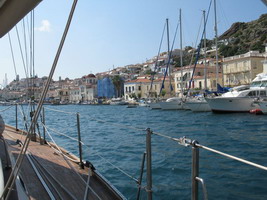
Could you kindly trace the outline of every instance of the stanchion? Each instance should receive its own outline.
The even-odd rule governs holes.
[[[151,151],[151,138],[152,132],[148,127],[147,131],[146,140],[146,145],[147,161],[147,185],[146,189],[147,193],[147,198],[148,200],[152,200],[152,166],[151,162],[152,158]]]
[[[18,131],[18,112],[17,103],[15,107],[16,115],[16,131]]]
[[[78,138],[79,151],[80,161],[79,166],[80,164],[80,168],[84,169],[84,164],[82,160],[82,147],[81,142],[80,127],[80,117],[78,112],[77,114],[77,124]]]
[[[199,148],[195,145],[199,143],[196,141],[192,141],[192,178],[192,187],[191,196],[191,200],[198,200],[198,182],[197,178],[199,175]]]
[[[140,198],[141,187],[143,175],[144,165],[146,156],[146,152],[143,153],[143,154],[141,166],[140,176],[138,180],[138,187],[137,198],[135,199],[139,200]]]

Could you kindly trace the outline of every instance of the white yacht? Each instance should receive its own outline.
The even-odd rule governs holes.
[[[169,98],[164,102],[159,102],[159,104],[161,108],[161,109],[166,110],[178,110],[183,109],[183,103],[181,98],[177,97],[171,97],[173,98]]]
[[[263,74],[258,74],[254,80],[252,81],[251,85],[244,85],[232,88],[229,92],[225,93],[221,96],[218,96],[209,98],[205,98],[213,112],[248,112],[253,109],[258,109],[260,108],[258,103],[255,103],[255,99],[262,98],[266,98],[267,82],[267,74],[261,73]]]

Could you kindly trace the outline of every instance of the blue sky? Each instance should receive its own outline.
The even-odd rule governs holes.
[[[202,15],[202,10],[207,10],[211,0],[96,0],[79,0],[71,27],[54,76],[55,81],[60,76],[63,78],[77,78],[90,73],[94,73],[106,71],[115,67],[119,67],[131,64],[141,63],[156,55],[158,50],[161,36],[166,18],[169,18],[170,30],[170,40],[172,41],[176,25],[178,23],[179,9],[182,8],[183,42],[183,46],[194,46],[196,41]],[[72,2],[69,0],[43,0],[35,10],[35,70],[39,78],[48,74],[50,69],[63,31]],[[246,22],[258,19],[261,14],[267,13],[267,7],[259,0],[217,0],[217,7],[218,29],[219,35],[225,31],[236,21]],[[0,79],[1,84],[6,72],[9,82],[15,78],[15,74],[7,35],[0,39],[0,64],[1,68]],[[15,32],[14,28],[10,33],[14,51],[17,71],[21,78],[26,76],[23,67]],[[214,38],[214,9],[212,7],[207,26],[207,38]],[[180,47],[179,37],[177,37],[174,49]],[[162,51],[166,50],[167,46],[165,41],[162,47]],[[22,32],[22,23],[18,23],[18,29]]]

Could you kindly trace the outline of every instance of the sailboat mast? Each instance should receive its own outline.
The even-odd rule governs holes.
[[[183,96],[184,90],[184,86],[183,82],[184,84],[183,75],[183,59],[182,44],[182,28],[181,13],[181,9],[178,11],[180,11],[179,13],[180,29],[180,61],[181,77],[181,94],[182,92],[181,96]]]
[[[206,13],[205,15],[206,11],[204,9],[203,11],[204,27],[204,87],[206,92],[207,88],[207,67],[206,56],[207,58],[206,51]]]
[[[218,42],[217,37],[218,39],[218,35],[217,31],[218,33],[217,26],[217,17],[216,4],[216,0],[214,0],[214,6],[215,22],[215,37],[216,53],[216,86],[217,88],[218,80]]]
[[[170,50],[169,39],[169,27],[168,18],[166,19],[167,31],[167,46],[168,50],[167,48],[168,55],[167,53],[168,57],[168,63],[170,58],[170,56],[169,58],[170,54]],[[171,65],[169,65],[169,72],[170,86],[170,96],[171,94]]]

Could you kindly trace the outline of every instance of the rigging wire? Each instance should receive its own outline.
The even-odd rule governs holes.
[[[155,74],[157,70],[158,60],[159,60],[161,48],[162,44],[165,31],[166,27],[166,24],[168,23],[165,22],[161,38],[159,47],[157,57],[155,63],[155,65],[151,78],[150,90],[149,91],[148,98],[150,97],[152,89],[154,78]]]
[[[17,76],[16,63],[15,64],[14,54],[12,46],[11,38],[9,32],[8,33],[9,43],[11,51],[12,59],[15,73],[16,78]]]
[[[196,60],[194,64],[193,72],[191,78],[189,82],[189,86],[186,93],[188,94],[189,89],[190,91],[192,81],[193,79],[195,70],[199,56],[200,52],[200,49],[202,45],[204,34],[204,30],[202,33],[201,40],[200,44],[199,44],[197,53],[196,58]],[[212,0],[211,0],[209,6],[207,14],[206,21],[204,22],[204,26],[205,28],[208,20],[211,7],[212,3]]]
[[[167,66],[165,71],[164,76],[162,83],[161,90],[160,88],[160,92],[161,94],[162,90],[164,87],[165,78],[166,78],[169,67],[170,69],[170,64],[173,50],[175,42],[176,36],[177,36],[178,28],[180,23],[179,20],[176,26],[175,32],[172,44],[171,50],[168,57],[168,61]],[[171,80],[171,74],[169,71],[169,77]],[[171,88],[171,85],[170,86]]]
[[[74,0],[72,6],[67,22],[63,35],[54,60],[47,82],[43,91],[36,111],[34,114],[28,134],[26,136],[25,142],[16,161],[14,168],[11,175],[6,184],[3,192],[1,198],[7,193],[6,198],[8,198],[15,181],[15,179],[17,176],[26,152],[29,145],[30,139],[30,135],[33,133],[35,124],[36,124],[38,118],[46,95],[54,73],[56,68],[59,57],[65,41],[72,19],[78,0]]]
[[[79,177],[82,181],[83,183],[87,184],[87,183],[83,178],[72,165],[66,158],[66,155],[65,157],[62,151],[57,144],[50,133],[46,128],[46,126],[44,126],[48,135],[53,143],[54,143],[57,149],[60,153],[66,162],[69,166]],[[99,198],[97,199],[101,199],[93,189],[93,188],[90,187],[92,186],[88,186],[90,189],[94,194],[95,195]]]
[[[124,170],[120,168],[104,157],[99,154],[98,152],[94,152],[95,155],[96,153],[96,155],[107,163],[109,164],[128,177],[133,180],[137,183],[138,181],[138,179],[137,179]],[[78,141],[79,142],[77,139],[60,132],[52,128],[49,128],[46,124],[45,126],[42,122],[41,124],[44,128],[45,127],[46,130],[50,130],[49,129],[54,132],[62,136],[66,136],[65,137],[70,139],[74,141]],[[89,145],[85,144],[84,142],[80,141],[81,144],[88,149],[90,149]],[[51,132],[49,135],[51,139],[52,137]],[[56,144],[54,139],[52,139],[53,143]]]

